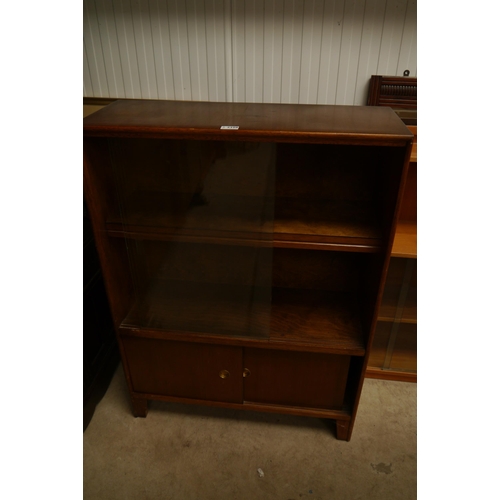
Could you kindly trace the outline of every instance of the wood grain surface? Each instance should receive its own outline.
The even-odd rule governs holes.
[[[347,141],[353,144],[379,144],[404,145],[412,135],[393,111],[388,108],[376,107],[316,105],[196,102],[187,101],[123,100],[114,102],[84,119],[84,136],[144,137],[223,138],[227,140],[240,140],[301,141],[306,142],[325,141],[342,142]],[[238,130],[221,130],[220,126],[239,126]]]
[[[269,289],[238,285],[179,282],[165,282],[153,292],[144,297],[132,309],[122,324],[123,329],[143,328],[176,332],[180,339],[184,334],[197,333],[201,335],[225,335],[229,337],[260,338],[284,344],[288,343],[319,346],[344,352],[363,353],[365,348],[358,301],[355,294],[336,292],[279,288]]]
[[[129,100],[115,102],[84,119],[85,165],[85,189],[98,238],[98,245],[135,415],[146,416],[148,399],[200,402],[206,404],[336,418],[339,438],[350,440],[378,313],[409,164],[413,135],[391,109],[380,107],[226,103]],[[256,377],[244,392],[243,359]],[[401,338],[401,353],[412,343],[408,334]]]

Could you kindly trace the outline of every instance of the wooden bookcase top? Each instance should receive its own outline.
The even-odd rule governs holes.
[[[84,136],[120,137],[185,138],[298,142],[326,142],[355,144],[402,145],[413,139],[412,134],[392,109],[384,107],[288,104],[233,103],[145,100],[118,100],[84,119]],[[221,129],[221,127],[239,127],[236,129]]]

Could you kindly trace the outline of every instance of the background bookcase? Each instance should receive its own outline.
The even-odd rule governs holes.
[[[416,115],[417,103],[417,79],[406,77],[388,77],[376,75],[371,77],[368,105],[377,106],[387,106],[393,108],[407,125],[408,129],[414,134],[414,138],[407,177],[392,250],[389,269],[366,375],[375,378],[416,382],[417,378],[417,119]]]

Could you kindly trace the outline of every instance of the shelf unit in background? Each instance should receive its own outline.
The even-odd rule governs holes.
[[[367,377],[400,381],[417,382],[417,376],[417,126],[407,125],[415,136],[402,204],[391,254],[391,259],[385,288],[366,375]]]
[[[382,302],[366,375],[368,377],[413,382],[417,382],[417,78],[408,77],[373,75],[370,80],[368,100],[368,106],[384,106],[394,109],[414,136],[407,179],[392,249],[387,283]]]
[[[84,185],[134,414],[145,418],[150,399],[329,418],[336,421],[337,438],[350,440],[377,320],[408,167],[413,137],[395,113],[388,108],[131,100],[115,102],[84,119]]]
[[[368,101],[368,105],[377,106],[387,106],[395,109],[414,136],[407,179],[392,249],[388,277],[366,374],[367,377],[413,382],[417,382],[417,120],[416,116],[417,102],[417,79],[406,77],[388,77],[376,75],[371,77]]]

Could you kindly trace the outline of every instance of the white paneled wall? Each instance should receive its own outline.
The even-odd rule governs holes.
[[[83,51],[84,97],[97,97],[250,102],[271,102],[325,104],[366,104],[370,75],[377,74],[402,76],[407,68],[414,77],[417,71],[417,0],[84,0]]]

